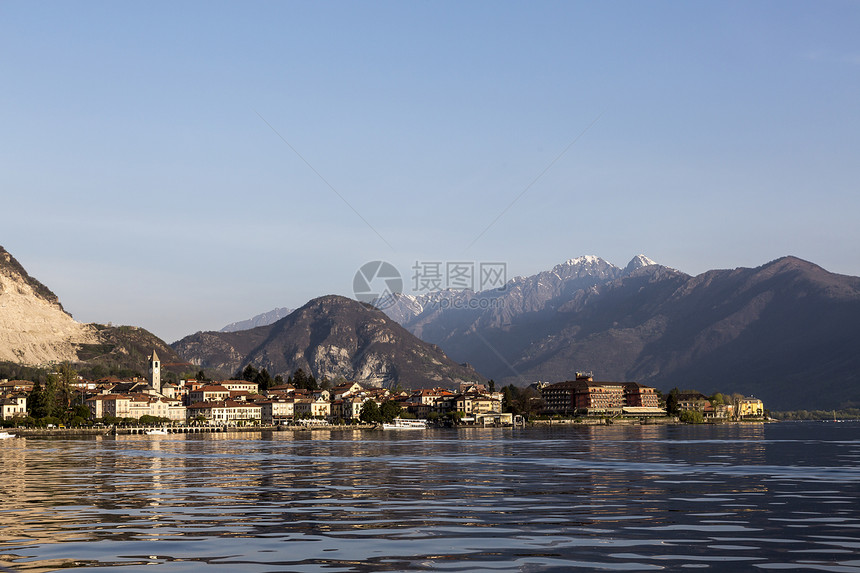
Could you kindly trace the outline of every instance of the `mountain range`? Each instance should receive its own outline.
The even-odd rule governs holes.
[[[282,307],[254,316],[250,319],[234,322],[223,327],[219,332],[235,332],[254,328],[271,324],[290,314],[294,309]]]
[[[442,348],[456,361],[468,361],[481,373],[502,383],[569,380],[574,371],[592,371],[602,379],[643,382],[665,390],[675,387],[711,393],[717,391],[756,394],[772,409],[829,408],[860,406],[860,354],[856,351],[860,336],[860,278],[838,275],[795,257],[784,257],[759,267],[710,271],[694,277],[658,264],[640,254],[622,269],[594,256],[576,258],[533,276],[511,280],[502,291],[447,291],[419,296],[400,295],[386,311],[417,336]]]
[[[200,367],[233,373],[250,364],[259,369],[266,368],[271,375],[286,375],[300,368],[318,378],[357,380],[373,386],[388,387],[399,385],[408,388],[433,386],[454,387],[463,382],[481,382],[486,380],[469,366],[454,363],[437,346],[423,342],[373,306],[340,296],[330,295],[315,299],[271,324],[236,332],[199,332],[175,342],[172,346],[177,353]]]
[[[379,385],[444,386],[493,378],[498,384],[569,380],[577,371],[592,371],[597,379],[642,382],[666,391],[673,387],[711,392],[736,392],[760,397],[771,410],[831,409],[860,406],[860,278],[831,273],[814,264],[789,255],[752,269],[711,270],[695,277],[657,263],[640,254],[622,269],[596,256],[577,257],[533,276],[512,278],[502,289],[478,292],[449,290],[416,296],[401,294],[380,302],[384,312],[345,297],[323,296],[288,314],[284,308],[250,319],[254,328],[229,332],[198,332],[169,346],[143,328],[78,323],[65,311],[54,293],[30,274],[0,246],[0,362],[35,365],[64,361],[141,370],[151,349],[156,349],[165,364],[174,363],[185,369],[201,367],[229,375],[248,364],[281,375],[302,368],[318,377],[354,379]]]
[[[450,290],[417,295],[399,294],[379,302],[387,315],[422,340],[437,345],[455,362],[467,362],[483,375],[502,384],[524,385],[537,381],[553,382],[570,379],[576,371],[592,371],[599,379],[642,382],[666,390],[675,387],[706,392],[737,392],[762,398],[770,409],[783,409],[856,407],[860,400],[860,278],[834,274],[796,257],[783,257],[759,267],[709,271],[694,277],[639,255],[622,268],[595,256],[577,257],[533,276],[512,278],[504,288],[486,291]]]

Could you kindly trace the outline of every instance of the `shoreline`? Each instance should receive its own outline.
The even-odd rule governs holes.
[[[167,427],[168,435],[191,434],[219,434],[265,432],[287,432],[300,433],[321,431],[383,431],[377,424],[355,424],[351,425],[306,426],[260,426],[238,427],[210,426],[189,426]],[[761,424],[774,422],[778,420],[724,420],[708,422],[701,424],[688,424],[671,417],[654,418],[604,419],[603,418],[589,419],[535,420],[527,423],[526,427],[549,427],[556,426],[573,427],[654,425],[708,425],[712,426],[730,424]],[[147,430],[158,429],[162,427],[142,427],[94,428],[5,428],[4,430],[19,437],[49,437],[133,435],[146,435]],[[431,429],[478,429],[495,428],[497,426],[470,426],[464,425],[442,428],[427,428]],[[512,429],[514,426],[505,426]]]

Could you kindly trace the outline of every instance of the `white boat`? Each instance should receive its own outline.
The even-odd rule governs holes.
[[[427,420],[421,419],[403,419],[398,417],[393,420],[392,423],[383,423],[383,429],[390,430],[419,429],[428,429],[428,424]]]
[[[168,435],[168,431],[167,430],[163,428],[158,428],[160,429],[153,429],[145,431],[146,435]]]
[[[12,434],[5,431],[1,431],[3,432],[0,432],[0,439],[5,439],[14,438],[17,436],[14,434]]]

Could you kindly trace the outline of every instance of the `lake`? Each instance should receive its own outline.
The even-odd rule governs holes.
[[[372,571],[527,572],[586,570],[634,571],[704,569],[713,571],[808,570],[860,573],[860,422],[786,422],[766,425],[575,427],[406,431],[276,432],[190,435],[12,439],[0,441],[0,571],[47,571],[70,567],[98,568],[102,571],[368,572]]]

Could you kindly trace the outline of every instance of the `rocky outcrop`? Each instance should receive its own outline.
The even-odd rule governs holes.
[[[187,366],[164,342],[144,329],[131,326],[109,326],[79,323],[63,309],[57,296],[48,288],[30,275],[12,255],[0,246],[0,361],[33,366],[42,366],[65,361],[141,371],[145,371],[149,354],[155,349],[162,358],[163,365],[169,368],[181,369]]]
[[[0,361],[8,361],[22,364],[35,365],[65,361],[76,361],[79,348],[83,345],[100,343],[96,327],[77,322],[65,311],[54,293],[28,274],[13,256],[0,246]]]

